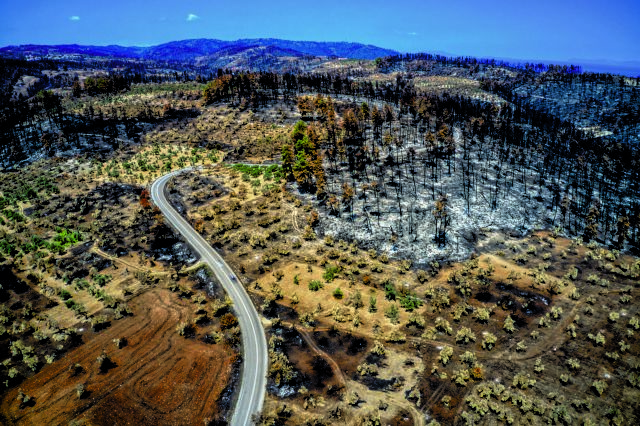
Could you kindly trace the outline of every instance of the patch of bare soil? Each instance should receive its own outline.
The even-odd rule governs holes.
[[[35,401],[33,405],[22,408],[16,399],[19,391],[15,389],[3,395],[0,406],[3,416],[2,423],[12,425],[66,424],[72,420],[86,420],[92,424],[113,425],[202,424],[204,419],[224,419],[220,407],[221,397],[232,373],[236,352],[221,344],[209,345],[194,339],[185,339],[176,332],[176,325],[190,317],[192,308],[189,301],[180,299],[166,289],[153,289],[135,297],[129,303],[135,315],[117,322],[68,354],[65,358],[44,368],[37,374],[22,384],[21,390]],[[110,359],[100,370],[97,360],[104,350]],[[112,340],[125,338],[127,343],[119,350]],[[85,393],[79,398],[78,385],[85,385]]]

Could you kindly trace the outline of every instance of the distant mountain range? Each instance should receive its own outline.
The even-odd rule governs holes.
[[[343,42],[327,42],[293,41],[277,39],[243,39],[232,41],[227,41],[212,39],[193,39],[171,42],[149,47],[125,46],[114,45],[104,46],[79,45],[75,44],[63,45],[31,45],[7,46],[0,49],[0,54],[6,54],[15,56],[32,55],[40,56],[57,55],[72,55],[77,54],[102,57],[150,59],[155,60],[202,61],[203,58],[219,56],[225,52],[233,52],[237,53],[248,49],[267,48],[271,54],[278,56],[332,56],[353,59],[371,59],[397,54],[397,51],[359,43]]]
[[[141,59],[188,62],[196,64],[223,67],[242,67],[265,69],[276,63],[282,64],[293,58],[300,58],[305,56],[324,57],[333,57],[370,60],[380,57],[399,54],[398,51],[360,43],[346,42],[329,42],[295,41],[267,38],[230,40],[229,41],[214,39],[194,39],[175,41],[148,47],[111,45],[103,46],[70,44],[60,45],[29,45],[8,46],[0,48],[0,55],[19,57],[24,56],[43,56],[84,55],[98,57]],[[515,64],[528,62],[539,63],[572,64],[581,65],[584,71],[613,73],[631,76],[640,76],[640,61],[619,62],[604,60],[582,60],[576,59],[567,61],[527,60],[495,57]],[[458,55],[442,52],[431,52],[453,57]]]

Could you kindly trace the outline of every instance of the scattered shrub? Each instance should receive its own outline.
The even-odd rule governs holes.
[[[308,286],[309,290],[314,291],[318,291],[324,287],[324,285],[318,280],[313,280],[309,282]]]
[[[333,292],[333,297],[337,299],[342,299],[344,295],[344,294],[340,288],[338,286]]]

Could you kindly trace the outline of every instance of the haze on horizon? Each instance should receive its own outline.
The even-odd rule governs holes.
[[[312,4],[287,0],[269,3],[250,0],[243,2],[207,2],[203,0],[174,1],[156,0],[151,8],[148,2],[115,0],[104,3],[70,0],[60,4],[38,0],[26,2],[11,1],[2,5],[0,17],[0,46],[24,44],[83,44],[106,45],[110,44],[147,46],[177,40],[200,38],[231,40],[243,38],[277,38],[293,40],[358,42],[406,52],[443,52],[447,54],[548,61],[636,62],[640,60],[640,2],[632,0],[583,0],[578,6],[555,0],[524,2],[490,0],[480,3],[461,0],[451,0],[447,2],[408,0],[393,3],[379,0],[345,2],[329,0]]]

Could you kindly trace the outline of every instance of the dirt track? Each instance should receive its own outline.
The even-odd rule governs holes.
[[[176,325],[190,316],[191,307],[166,289],[152,289],[129,301],[135,316],[117,321],[87,342],[71,352],[64,358],[44,368],[36,375],[22,384],[21,388],[27,394],[35,398],[35,406],[20,409],[16,399],[18,388],[3,395],[0,408],[9,424],[32,425],[65,425],[74,419],[86,419],[90,424],[119,425],[174,425],[203,424],[203,418],[214,418],[218,413],[217,402],[228,381],[234,356],[233,352],[220,344],[210,345],[180,337],[176,331]],[[104,349],[116,365],[103,374],[99,371],[96,359]],[[80,383],[86,383],[87,394],[79,400],[75,388]],[[77,363],[81,364],[84,370],[74,378],[68,368]],[[128,345],[118,350],[112,339],[127,337]]]

